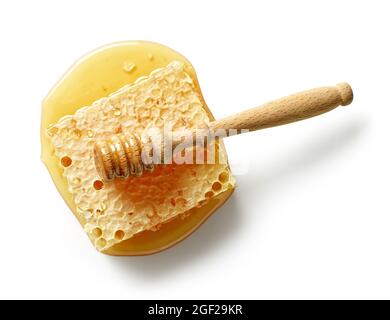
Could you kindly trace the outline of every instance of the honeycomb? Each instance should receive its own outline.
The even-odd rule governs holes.
[[[116,92],[95,102],[90,106],[81,108],[73,115],[65,116],[46,130],[54,149],[54,153],[63,169],[63,174],[68,183],[68,190],[72,195],[79,217],[84,222],[84,229],[97,249],[103,251],[146,230],[158,231],[162,224],[179,217],[185,219],[190,209],[203,206],[212,198],[234,187],[235,183],[228,166],[226,155],[222,145],[214,142],[216,150],[220,149],[218,163],[214,164],[179,164],[160,165],[152,172],[146,172],[142,176],[108,182],[101,181],[94,164],[93,149],[95,142],[122,132],[131,132],[140,136],[149,128],[162,128],[167,124],[174,130],[192,129],[207,126],[209,118],[203,106],[192,79],[185,71],[185,65],[178,61],[174,61],[165,67],[154,70],[149,76],[140,78],[133,84],[124,86]]]

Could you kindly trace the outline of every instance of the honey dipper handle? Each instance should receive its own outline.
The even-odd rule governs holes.
[[[209,128],[212,130],[225,129],[223,130],[236,129],[238,130],[247,129],[251,131],[282,125],[316,116],[329,111],[341,105],[344,106],[350,104],[353,99],[353,93],[349,84],[345,83],[341,83],[331,87],[324,87],[312,89],[291,95],[265,104],[239,113],[217,121],[211,122]]]

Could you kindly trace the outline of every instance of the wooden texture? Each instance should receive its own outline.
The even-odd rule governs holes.
[[[313,117],[329,111],[341,105],[344,106],[352,103],[353,95],[351,87],[346,83],[341,83],[332,87],[325,87],[313,89],[288,96],[242,112],[214,122],[210,123],[209,130],[215,130],[222,129],[226,130],[233,129],[239,130],[246,129],[250,131],[273,127]]]

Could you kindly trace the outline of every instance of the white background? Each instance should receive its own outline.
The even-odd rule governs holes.
[[[390,187],[389,119],[390,25],[388,1],[123,1],[38,1],[2,1],[0,5],[0,87],[1,91],[0,128],[1,149],[0,218],[0,298],[127,298],[132,299],[165,298],[390,298]],[[356,96],[353,104],[307,121],[232,138],[225,142],[236,173],[244,172],[239,164],[249,157],[248,173],[236,175],[238,187],[233,197],[197,232],[174,248],[154,256],[121,258],[105,256],[96,252],[56,190],[40,158],[39,128],[41,101],[52,86],[76,59],[95,48],[114,41],[140,39],[161,42],[184,54],[195,66],[208,105],[219,118],[296,91],[346,81],[352,85]]]

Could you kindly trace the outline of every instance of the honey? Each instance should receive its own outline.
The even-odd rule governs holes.
[[[113,93],[126,85],[131,84],[141,77],[146,77],[154,70],[165,67],[173,61],[178,61],[184,64],[186,73],[191,77],[199,97],[200,102],[193,105],[206,112],[210,120],[214,120],[203,99],[195,73],[191,65],[183,56],[164,46],[158,44],[146,42],[123,42],[100,48],[78,61],[51,91],[43,103],[41,134],[42,144],[42,159],[46,165],[59,191],[84,228],[90,217],[95,215],[99,217],[99,221],[108,222],[110,208],[103,202],[91,212],[90,208],[86,209],[76,205],[82,203],[79,198],[75,199],[74,189],[84,181],[77,176],[72,178],[71,182],[66,179],[66,171],[73,170],[73,166],[77,165],[77,158],[72,164],[72,159],[65,155],[59,160],[55,153],[50,139],[61,133],[53,124],[57,123],[62,117],[75,114],[77,110]],[[180,212],[181,219],[175,218],[162,224],[158,223],[158,212],[154,212],[153,207],[147,214],[148,219],[156,222],[150,230],[143,230],[139,221],[131,220],[133,230],[138,228],[142,231],[126,239],[126,232],[121,229],[113,231],[111,243],[107,237],[103,237],[105,231],[99,226],[91,227],[89,234],[97,248],[107,254],[120,255],[144,255],[160,251],[171,246],[186,237],[198,227],[220,206],[228,199],[233,190],[234,182],[227,166],[224,171],[218,173],[207,192],[203,196],[203,200],[186,211]],[[71,131],[72,139],[81,140],[85,138],[92,139],[100,133],[90,127],[85,132],[71,125],[70,119],[66,129]],[[138,117],[147,119],[153,114],[161,121],[160,117],[164,110],[163,106],[147,106],[147,100],[145,110],[138,110]],[[162,199],[170,202],[175,211],[181,207],[186,208],[188,201],[179,193],[176,198]],[[95,179],[90,183],[95,191],[106,189],[102,181]],[[129,212],[122,212],[118,210],[116,218],[133,217],[137,215],[136,209]],[[123,116],[120,108],[114,107],[110,116],[115,119]],[[158,99],[162,94],[161,90],[156,89],[151,92],[151,99]],[[117,189],[126,187],[126,180],[115,184]],[[170,102],[173,96],[166,90],[165,95],[165,101]],[[165,80],[173,85],[174,77],[167,76]],[[118,126],[117,131],[123,130]],[[223,185],[228,186],[221,190]]]

